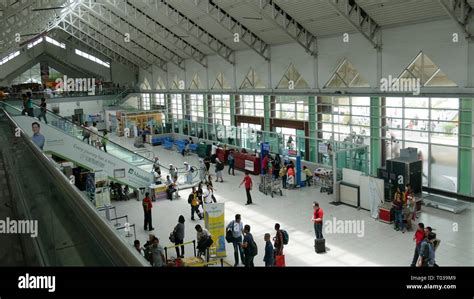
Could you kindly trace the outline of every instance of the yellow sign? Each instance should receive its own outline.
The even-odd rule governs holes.
[[[215,252],[216,257],[226,257],[225,236],[225,221],[224,217],[225,205],[224,203],[211,203],[209,204],[204,204],[205,224],[206,229],[210,232],[213,242],[211,249],[215,248]]]

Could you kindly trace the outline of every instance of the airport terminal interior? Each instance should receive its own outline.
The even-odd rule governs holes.
[[[204,0],[198,1],[176,0],[0,0],[0,244],[0,266],[167,266],[171,267],[332,266],[474,266],[474,28],[472,20],[474,1],[364,0]]]

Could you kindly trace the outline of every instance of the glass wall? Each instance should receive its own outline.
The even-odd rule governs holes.
[[[140,109],[143,110],[151,110],[150,94],[148,93],[143,93],[141,94]]]
[[[204,121],[204,95],[200,94],[192,94],[189,96],[190,106],[190,110],[191,120],[193,121],[200,122]]]
[[[308,96],[277,96],[275,100],[275,108],[272,114],[276,116],[274,117],[280,119],[299,120],[306,121],[309,119],[308,108]]]
[[[418,149],[418,157],[423,160],[423,185],[434,188],[453,192],[457,191],[458,138],[459,114],[459,98],[455,98],[387,97],[385,106],[386,112],[385,119],[386,123],[385,150],[388,159],[400,156],[400,148],[414,147]]]
[[[236,112],[236,114],[241,115],[261,117],[264,117],[264,99],[263,95],[241,95],[239,100],[236,104],[239,108]]]
[[[182,95],[180,94],[171,94],[171,112],[173,116],[174,119],[183,119],[183,110]]]
[[[226,126],[230,126],[231,124],[230,109],[230,96],[228,95],[212,95],[212,111],[211,115],[212,123]]]

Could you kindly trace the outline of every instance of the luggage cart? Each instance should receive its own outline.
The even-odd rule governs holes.
[[[319,168],[314,171],[314,172],[313,180],[314,186],[319,187],[321,193],[326,191],[329,195],[333,193],[333,177],[332,170],[324,168]]]
[[[265,195],[269,195],[274,198],[274,194],[280,194],[281,197],[283,195],[281,185],[280,186],[281,181],[277,178],[273,178],[271,174],[266,174],[268,175],[262,175],[261,178],[261,182],[259,185],[259,191],[265,194]]]
[[[210,260],[211,255],[210,253],[210,249],[208,248],[204,258],[197,255],[196,240],[192,241],[183,243],[182,245],[185,245],[193,244],[194,256],[182,258],[174,258],[168,259],[168,249],[173,249],[176,247],[180,247],[181,245],[175,246],[177,245],[172,245],[164,248],[165,252],[166,265],[169,267],[206,267],[210,265],[215,265],[220,264],[222,268],[224,263],[223,258]]]

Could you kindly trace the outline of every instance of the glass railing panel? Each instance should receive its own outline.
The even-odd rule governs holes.
[[[46,266],[114,266],[118,264],[107,253],[111,248],[104,249],[106,242],[96,239],[97,235],[92,233],[90,219],[100,215],[92,215],[88,218],[81,217],[77,210],[70,203],[79,199],[83,200],[87,204],[91,204],[86,198],[70,188],[76,188],[66,182],[58,183],[57,176],[62,174],[51,175],[54,169],[46,167],[44,163],[50,163],[46,160],[40,160],[37,151],[32,143],[22,138],[16,138],[16,143],[2,143],[0,147],[4,153],[4,157],[8,164],[8,170],[11,175],[8,179],[16,185],[21,195],[14,201],[20,214],[37,223],[37,233],[34,240],[38,245],[39,253]],[[6,136],[10,139],[14,139],[13,124],[8,121],[5,115],[0,120],[0,131],[2,135]],[[95,212],[92,208],[91,212]]]

